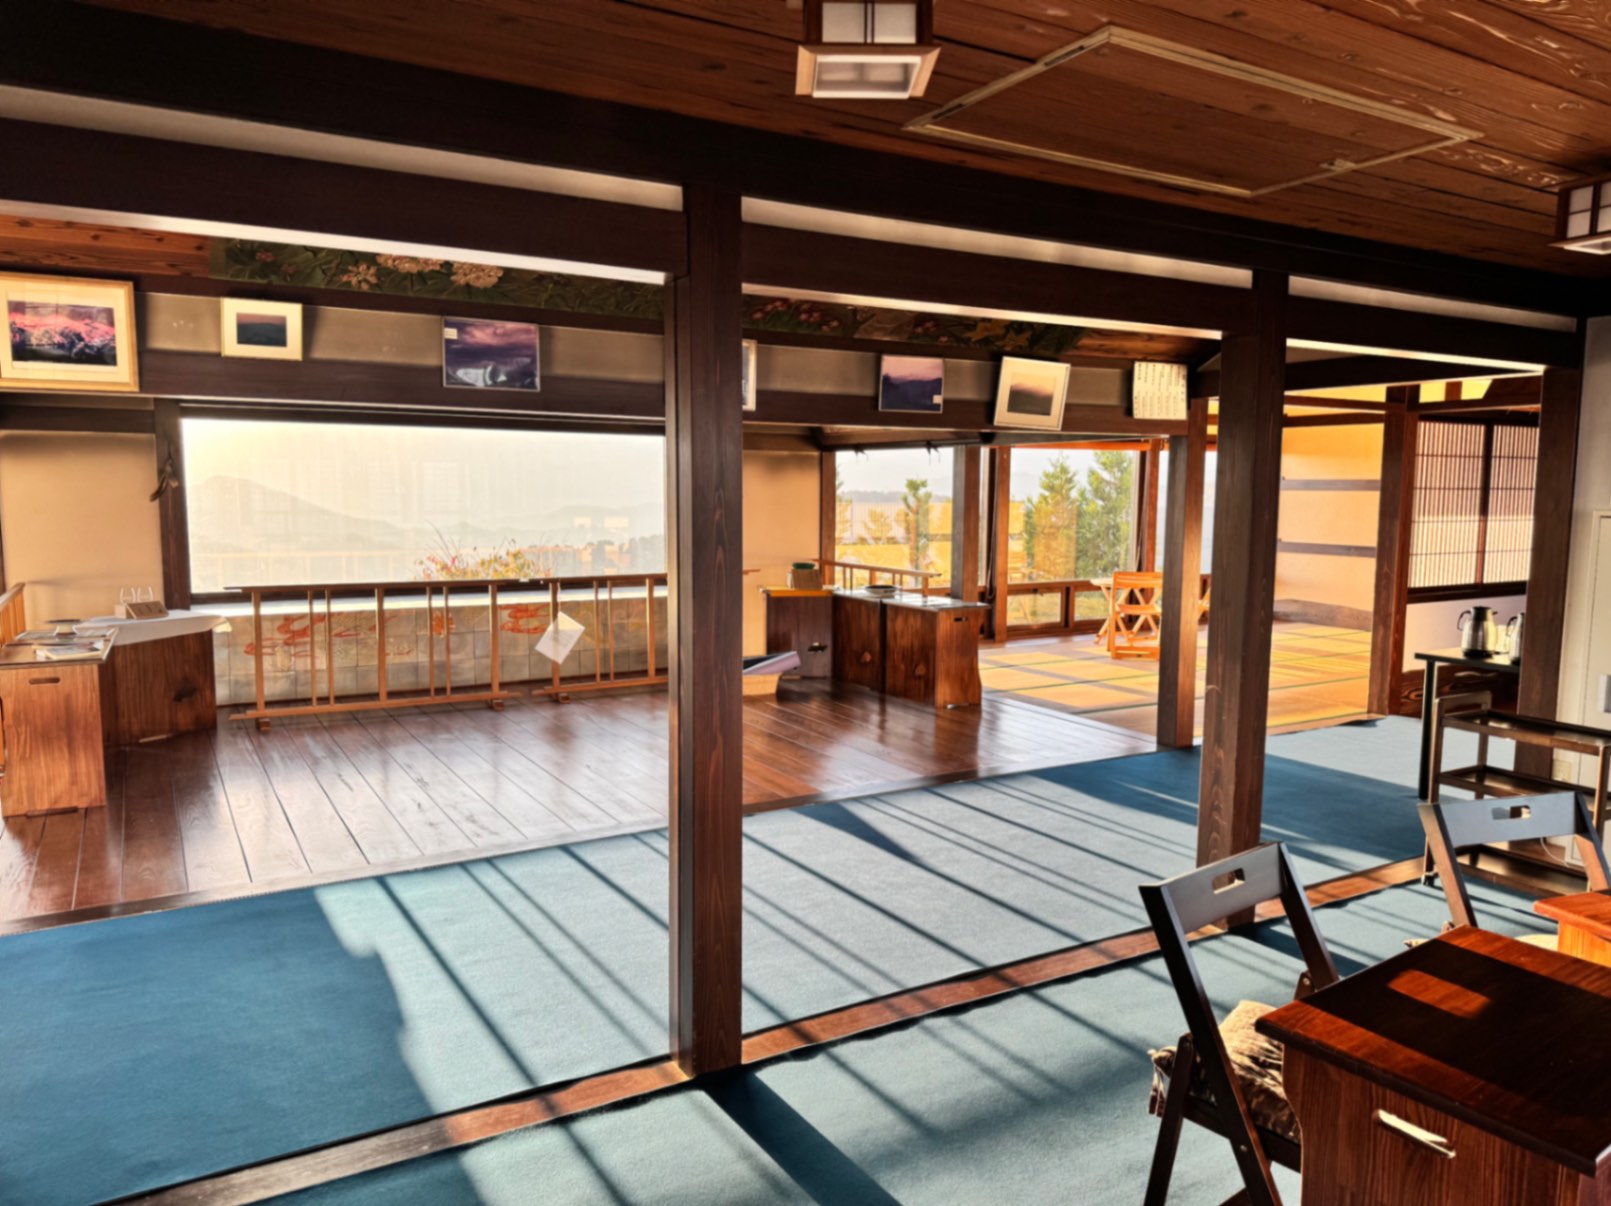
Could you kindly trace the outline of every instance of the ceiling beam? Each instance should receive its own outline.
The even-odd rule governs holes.
[[[1286,367],[1286,390],[1288,394],[1317,390],[1415,384],[1420,382],[1482,377],[1502,370],[1488,370],[1465,362],[1412,359],[1400,356],[1362,354],[1289,362]],[[1206,370],[1192,374],[1191,397],[1218,397],[1219,370]]]
[[[1484,362],[1509,362],[1541,367],[1575,367],[1582,363],[1582,338],[1579,331],[1565,332],[1446,315],[1377,307],[1306,297],[1292,297],[1289,301],[1290,340],[1354,346],[1475,360],[1476,366],[1467,362],[1465,376],[1473,375],[1473,368],[1480,372]]]
[[[670,181],[727,185],[753,196],[1041,238],[1079,241],[1099,246],[1406,289],[1503,305],[1532,306],[1542,296],[1574,313],[1600,312],[1602,288],[1595,282],[1154,201],[1148,201],[734,126],[111,10],[97,10],[89,20],[75,5],[21,5],[7,15],[7,37],[0,41],[0,83],[51,90],[528,162]]]
[[[876,395],[759,390],[756,410],[747,416],[747,422],[780,423],[821,427],[852,427],[930,431],[961,431],[1024,435],[1025,430],[995,426],[993,401],[946,399],[941,415],[879,410]],[[1059,430],[1028,432],[1026,438],[1041,442],[1058,440],[1067,435],[1143,435],[1161,437],[1184,432],[1186,421],[1134,419],[1121,407],[1070,403],[1064,408],[1063,423]]]

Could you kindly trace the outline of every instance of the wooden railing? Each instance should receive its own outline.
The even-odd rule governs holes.
[[[668,679],[656,667],[654,606],[656,587],[666,585],[666,574],[562,577],[539,579],[477,579],[230,587],[251,600],[255,706],[235,716],[266,729],[274,716],[313,715],[448,703],[485,703],[497,710],[514,695],[501,684],[499,592],[548,593],[550,626],[557,621],[565,593],[591,589],[595,612],[595,667],[592,681],[563,680],[562,659],[554,659],[552,680],[532,693],[547,696],[631,684],[664,684]],[[264,602],[296,599],[306,604],[309,686],[306,702],[270,702],[267,697],[267,643],[264,637]],[[343,699],[336,684],[335,602],[350,600],[355,592],[373,594],[376,640],[376,692],[351,692]],[[424,600],[426,686],[398,693],[389,682],[386,634],[386,604],[401,597]],[[485,592],[489,634],[488,684],[454,685],[451,607],[468,592]],[[647,673],[617,672],[614,605],[616,588],[623,585],[644,588],[647,642]],[[324,672],[321,683],[317,631],[321,610],[323,622]],[[437,677],[438,614],[440,610],[443,666],[440,684]]]
[[[6,589],[0,596],[0,645],[8,643],[26,629],[25,602],[25,582],[18,582]]]
[[[925,596],[930,592],[932,580],[943,576],[937,571],[928,571],[833,559],[821,559],[819,563],[825,572],[825,582],[837,578],[837,584],[846,589],[854,589],[857,584],[855,579],[858,572],[866,574],[866,585],[871,585],[879,581],[879,575],[887,576],[892,584],[902,587],[908,580],[915,584],[908,589],[917,589]]]

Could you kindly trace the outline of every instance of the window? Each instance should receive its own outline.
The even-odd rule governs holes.
[[[1090,580],[1135,567],[1135,526],[1139,453],[1096,448],[1055,448],[1018,447],[1011,450],[1010,512],[1008,519],[1007,581],[1009,585],[1008,625],[1016,627],[1069,627],[1080,621],[1099,621],[1106,612],[1105,598]]]
[[[1487,421],[1424,420],[1418,425],[1409,585],[1412,591],[1524,583],[1529,573],[1538,437],[1537,427]]]
[[[183,427],[192,584],[203,595],[242,585],[408,581],[424,578],[519,577],[663,572],[664,568],[664,441],[660,436],[187,418]]]
[[[887,449],[853,453],[841,452],[837,456],[835,560],[847,563],[929,571],[935,575],[934,586],[948,586],[950,577],[953,455],[951,450]],[[856,584],[864,583],[865,575],[855,574]]]

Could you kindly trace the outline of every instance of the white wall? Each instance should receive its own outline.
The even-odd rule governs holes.
[[[1598,615],[1594,610],[1595,513],[1611,509],[1611,318],[1598,318],[1588,324],[1570,554],[1558,717],[1573,722],[1592,722],[1594,718],[1585,715],[1584,700],[1592,681],[1611,667],[1589,666],[1589,650],[1595,634],[1611,622],[1603,603]],[[1566,769],[1558,762],[1557,771]]]

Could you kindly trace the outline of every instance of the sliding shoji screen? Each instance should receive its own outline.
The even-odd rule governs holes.
[[[1528,577],[1538,434],[1533,426],[1425,419],[1418,425],[1415,491],[1410,562],[1409,589],[1432,589],[1522,582]]]

